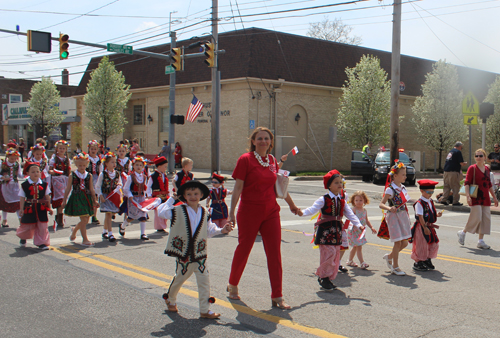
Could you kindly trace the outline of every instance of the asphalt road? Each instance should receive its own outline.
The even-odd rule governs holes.
[[[0,306],[0,337],[9,337],[200,337],[416,337],[498,337],[498,315],[500,308],[500,294],[498,286],[500,271],[500,216],[492,215],[492,234],[484,239],[493,249],[486,250],[476,249],[477,235],[467,235],[465,246],[458,245],[456,233],[465,223],[469,214],[447,211],[439,221],[440,253],[434,263],[436,271],[414,273],[411,268],[413,263],[407,250],[401,255],[400,265],[408,275],[403,277],[391,275],[381,257],[391,249],[391,243],[368,233],[368,244],[362,248],[369,269],[350,268],[348,273],[340,273],[334,282],[339,288],[332,292],[320,291],[314,272],[319,262],[319,251],[312,248],[311,239],[302,233],[312,233],[313,222],[290,213],[285,202],[280,200],[282,220],[282,251],[284,274],[284,297],[294,307],[289,312],[271,308],[270,289],[264,252],[260,237],[256,241],[240,285],[241,301],[230,301],[225,290],[233,253],[237,243],[237,231],[209,240],[209,264],[212,295],[217,299],[211,310],[223,313],[219,321],[199,319],[196,281],[193,276],[184,286],[178,298],[179,314],[168,313],[162,297],[175,270],[175,260],[163,254],[167,238],[154,232],[152,222],[147,222],[151,241],[139,241],[139,224],[130,225],[125,238],[113,243],[101,241],[101,226],[89,225],[89,238],[97,243],[94,248],[84,248],[69,242],[69,227],[51,233],[51,251],[40,252],[29,240],[27,248],[20,248],[15,234],[16,216],[10,213],[8,219],[12,227],[0,229],[0,256],[2,299]],[[290,193],[299,207],[306,208],[325,192],[320,181],[291,181]],[[365,190],[373,200],[367,207],[370,220],[378,228],[382,214],[377,204],[384,187],[358,181],[347,181],[347,191]],[[76,218],[66,218],[67,225],[76,225]],[[410,187],[411,195],[417,194],[417,188]],[[118,223],[113,224],[118,234]]]

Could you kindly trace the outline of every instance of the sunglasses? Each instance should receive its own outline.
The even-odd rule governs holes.
[[[216,181],[212,181],[212,184],[220,184],[220,182]]]
[[[473,155],[476,157],[478,157],[481,158],[485,156],[482,154],[478,155]]]
[[[424,190],[425,193],[429,194],[433,194],[434,192],[434,190]]]

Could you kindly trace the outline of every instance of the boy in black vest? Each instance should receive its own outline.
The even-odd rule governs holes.
[[[207,238],[222,233],[226,234],[233,230],[233,223],[227,223],[222,229],[217,227],[214,223],[208,220],[208,214],[205,208],[200,205],[200,201],[206,199],[210,193],[208,187],[197,181],[189,181],[178,189],[179,199],[185,203],[174,207],[174,198],[170,197],[167,201],[158,207],[158,216],[164,219],[171,219],[171,227],[165,251],[166,255],[177,257],[176,273],[170,285],[167,293],[163,295],[169,311],[178,312],[176,301],[177,294],[185,281],[195,272],[196,275],[199,296],[200,318],[218,319],[220,315],[209,310],[210,287],[209,273],[206,267],[207,251]]]
[[[163,203],[168,199],[169,195],[169,181],[166,173],[168,162],[165,157],[161,156],[156,158],[153,160],[156,167],[155,172],[149,177],[147,185],[147,189],[146,194],[151,197],[155,197],[160,198],[162,203]],[[166,220],[162,219],[158,217],[157,209],[154,209],[154,227],[157,232],[166,232],[167,225]]]

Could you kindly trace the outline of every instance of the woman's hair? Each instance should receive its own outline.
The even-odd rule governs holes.
[[[270,137],[271,141],[271,143],[267,151],[267,154],[269,154],[273,148],[274,146],[274,136],[270,130],[268,128],[264,127],[257,127],[253,132],[250,137],[249,140],[249,149],[248,151],[252,152],[256,149],[254,143],[253,145],[252,141],[255,141],[256,136],[259,132],[264,131],[268,133]]]
[[[370,203],[370,201],[368,197],[364,191],[359,191],[361,190],[357,191],[351,195],[350,200],[349,199],[350,204],[354,206],[355,197],[357,196],[361,196],[362,197],[364,201],[364,205],[366,205]]]
[[[133,138],[135,139],[132,139],[132,143],[138,143],[138,142],[137,138]]]
[[[478,152],[481,152],[485,158],[487,157],[486,152],[484,149],[480,148],[478,149],[474,152],[474,154]]]
[[[39,143],[43,145],[45,148],[46,144],[46,141],[42,138],[37,138],[35,143],[37,144]]]

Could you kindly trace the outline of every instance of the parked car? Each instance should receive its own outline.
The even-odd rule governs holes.
[[[354,175],[363,177],[363,181],[369,181],[373,179],[373,183],[383,183],[386,181],[387,175],[390,169],[390,150],[378,152],[374,161],[365,153],[361,151],[352,151],[351,168],[351,174]],[[417,161],[410,159],[407,154],[400,150],[399,155],[400,161],[404,163],[407,168],[407,185],[415,185],[416,179],[416,171],[412,164]]]

